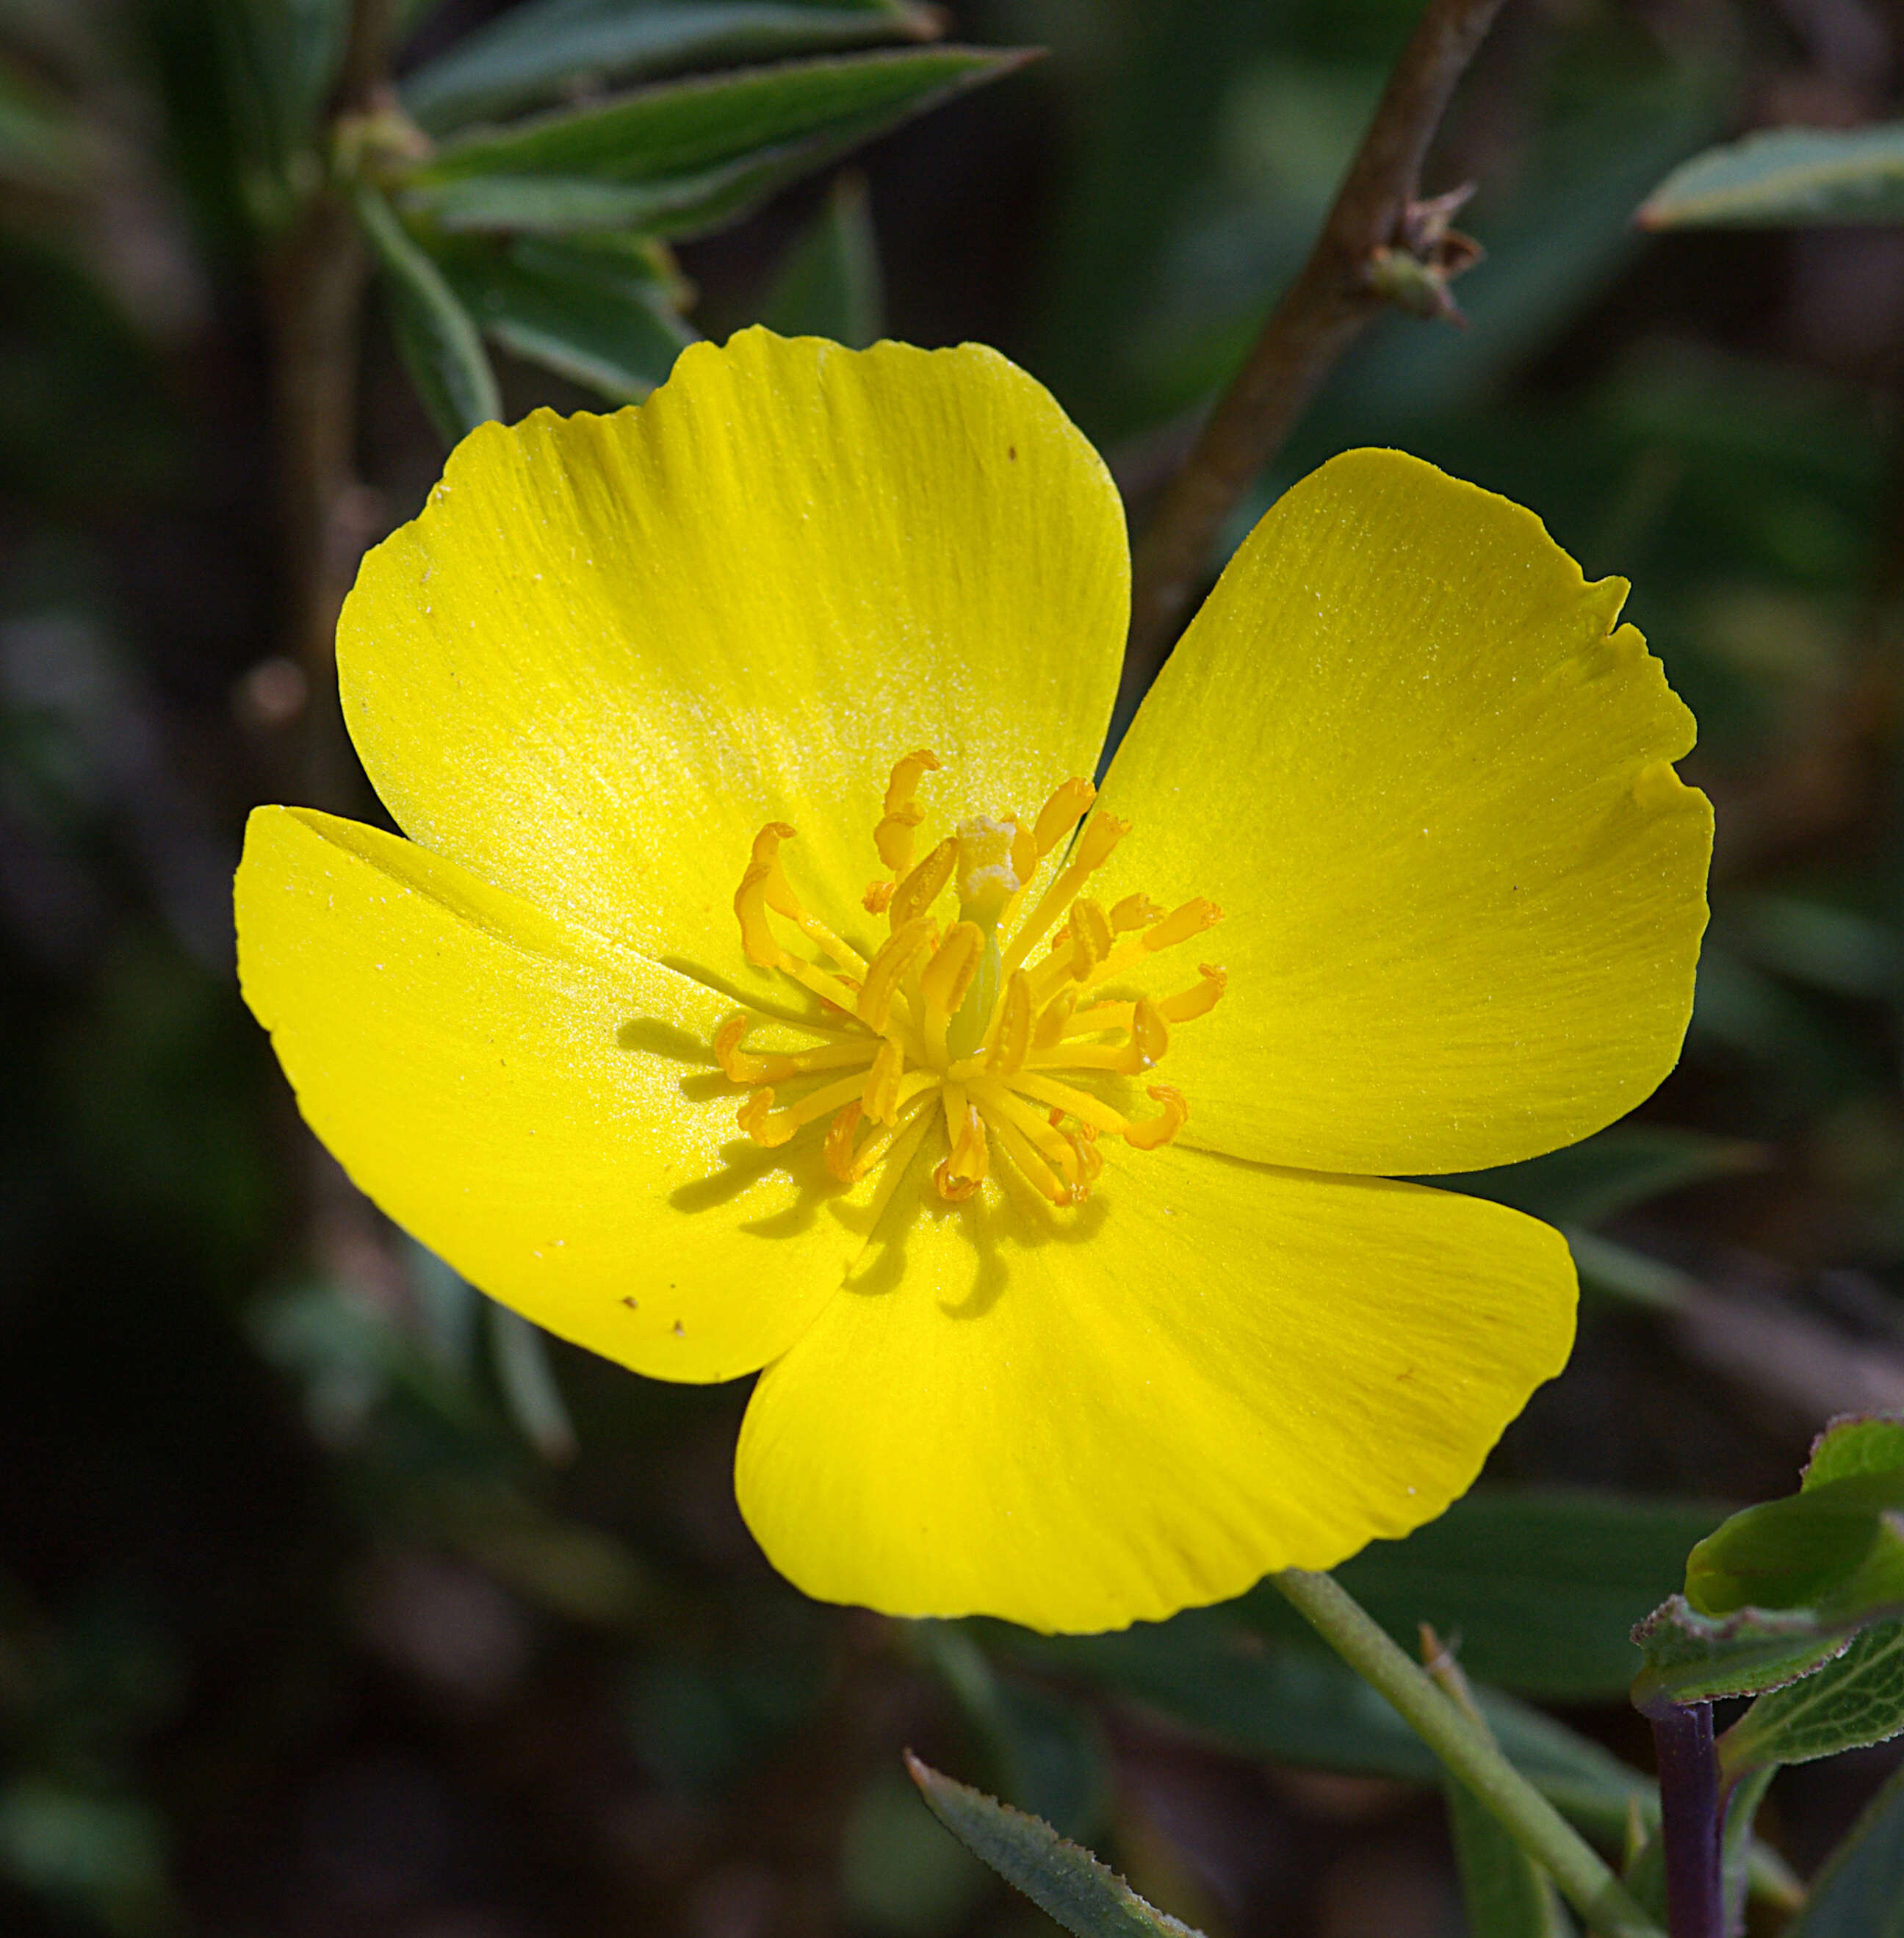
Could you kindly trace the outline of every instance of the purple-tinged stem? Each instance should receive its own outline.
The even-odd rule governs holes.
[[[1654,1735],[1661,1797],[1663,1842],[1670,1938],[1726,1938],[1721,1855],[1722,1809],[1711,1703],[1679,1705],[1663,1701],[1645,1709]]]

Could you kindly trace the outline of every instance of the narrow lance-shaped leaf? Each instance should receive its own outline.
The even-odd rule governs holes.
[[[1156,1708],[1232,1751],[1271,1760],[1437,1785],[1440,1763],[1386,1700],[1347,1666],[1311,1648],[1267,1645],[1227,1611],[1198,1611],[1104,1636],[1046,1638],[987,1624],[972,1625],[1010,1655],[1049,1672],[1115,1690]],[[1636,1802],[1649,1821],[1657,1816],[1657,1794],[1649,1779],[1557,1721],[1498,1692],[1480,1688],[1475,1697],[1502,1751],[1562,1812],[1591,1834],[1614,1841],[1623,1833],[1630,1803]]]
[[[877,249],[864,177],[845,174],[835,182],[821,211],[786,253],[759,320],[784,336],[821,336],[859,349],[867,347],[882,333],[883,300]]]
[[[500,400],[495,380],[475,326],[433,261],[411,237],[377,190],[360,183],[353,192],[356,212],[384,274],[399,342],[411,377],[440,435],[452,445],[478,424],[500,415]]]
[[[545,1334],[530,1321],[498,1303],[489,1302],[494,1362],[503,1398],[519,1430],[545,1460],[557,1466],[573,1458],[578,1443],[548,1356]]]
[[[612,229],[669,238],[705,232],[738,216],[785,184],[812,172],[860,138],[857,124],[766,147],[709,169],[643,181],[626,182],[557,175],[481,175],[409,189],[405,202],[451,233],[517,232],[557,238]]]
[[[1480,1490],[1404,1541],[1375,1542],[1338,1571],[1341,1583],[1399,1642],[1411,1642],[1420,1621],[1460,1638],[1462,1664],[1476,1679],[1546,1700],[1578,1701],[1618,1697],[1640,1666],[1628,1631],[1680,1582],[1687,1550],[1723,1518],[1720,1508],[1691,1502],[1641,1501],[1584,1491]],[[1272,1591],[1248,1596],[1238,1610],[1268,1632],[1307,1642],[1285,1600]]]
[[[1087,1850],[1062,1838],[1049,1825],[941,1774],[907,1751],[906,1768],[934,1815],[976,1856],[1031,1899],[1075,1938],[1198,1938],[1190,1927],[1151,1906]]]
[[[1621,1125],[1559,1150],[1492,1171],[1438,1177],[1436,1186],[1483,1195],[1557,1225],[1592,1226],[1688,1185],[1765,1168],[1768,1154],[1763,1146],[1665,1125]]]
[[[1018,1678],[1001,1675],[972,1632],[954,1623],[922,1620],[909,1624],[906,1633],[927,1665],[939,1675],[982,1745],[1001,1797],[1051,1823],[1062,1834],[1082,1840],[1095,1835],[1107,1811],[1110,1785],[1104,1742],[1092,1718],[1083,1706]]]
[[[447,143],[407,178],[408,192],[424,196],[447,184],[480,176],[548,176],[609,182],[648,182],[702,173],[767,148],[846,126],[860,129],[876,117],[885,126],[949,95],[1022,65],[1029,55],[947,47],[782,63],[647,87],[582,108],[542,114],[505,129],[472,132]]]
[[[1726,1930],[1742,1933],[1745,1929],[1745,1909],[1749,1893],[1751,1856],[1754,1846],[1754,1832],[1757,1816],[1775,1769],[1768,1766],[1734,1784],[1725,1800],[1721,1848],[1722,1885]]]
[[[667,378],[676,354],[694,335],[676,313],[676,290],[622,237],[565,241],[525,235],[505,243],[482,238],[446,248],[441,265],[452,287],[484,333],[509,351],[597,391],[614,402],[640,399]]]
[[[1791,128],[1760,132],[1698,155],[1673,171],[1647,199],[1635,217],[1641,226],[1652,229],[1732,226],[1791,227],[1904,221],[1904,123],[1890,122],[1854,129]]]
[[[1444,1774],[1443,1785],[1462,1885],[1470,1938],[1569,1938],[1572,1929],[1550,1879],[1530,1858],[1487,1808],[1453,1776]],[[1429,1624],[1422,1624],[1421,1640],[1425,1667],[1441,1688],[1484,1733],[1487,1727],[1463,1674]]]
[[[1813,1887],[1805,1909],[1786,1930],[1784,1938],[1904,1938],[1904,1769],[1893,1775],[1827,1863]]]
[[[434,132],[642,77],[742,61],[789,56],[897,39],[928,40],[937,37],[939,16],[915,0],[831,0],[831,4],[788,4],[784,0],[700,0],[631,6],[627,0],[530,0],[475,30],[405,79],[402,90],[405,108],[421,123]]]
[[[1319,1650],[1275,1645],[1238,1622],[1234,1608],[1187,1611],[1162,1624],[1138,1624],[1118,1633],[1086,1637],[1041,1636],[1000,1624],[967,1623],[995,1648],[1048,1672],[1133,1697],[1236,1754],[1283,1763],[1436,1785],[1441,1766],[1392,1706],[1355,1672]],[[1484,1687],[1474,1692],[1485,1720],[1505,1754],[1578,1827],[1604,1845],[1617,1845],[1635,1810],[1643,1826],[1658,1823],[1658,1792],[1650,1779],[1553,1718]],[[1787,1902],[1791,1879],[1771,1853],[1757,1845],[1752,1861],[1754,1891]]]

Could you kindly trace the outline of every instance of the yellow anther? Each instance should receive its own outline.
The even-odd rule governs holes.
[[[1183,904],[1146,932],[1142,939],[1144,949],[1152,952],[1173,946],[1210,928],[1222,919],[1222,910],[1214,904],[1199,897]]]
[[[1017,831],[1015,823],[976,816],[961,824],[957,832],[957,892],[962,915],[988,928],[995,926],[1006,904],[1021,885],[1011,862]]]
[[[934,1180],[941,1197],[949,1202],[963,1202],[976,1192],[988,1175],[989,1161],[988,1143],[982,1117],[976,1107],[968,1103],[964,1107],[956,1138],[949,1138],[951,1155],[935,1169]]]
[[[1074,776],[1061,782],[1040,811],[1034,825],[1034,840],[1040,857],[1049,852],[1092,806],[1096,797],[1096,788],[1087,779]]]
[[[1135,1075],[1152,1067],[1167,1053],[1169,1039],[1168,1027],[1156,1005],[1146,997],[1139,997],[1135,1003],[1128,1040],[1116,1066],[1123,1074]]]
[[[1163,1107],[1162,1116],[1130,1125],[1123,1133],[1127,1144],[1140,1150],[1154,1150],[1171,1143],[1188,1119],[1188,1105],[1181,1092],[1170,1086],[1160,1085],[1147,1088],[1148,1097]]]
[[[924,913],[940,894],[952,876],[958,858],[958,842],[949,836],[906,876],[891,896],[888,913],[894,932]]]
[[[1092,1189],[1104,1170],[1104,1161],[1097,1147],[1095,1135],[1087,1128],[1066,1134],[1074,1155],[1077,1174],[1073,1187],[1074,1198],[1081,1200]]]
[[[922,991],[930,1011],[948,1018],[959,1008],[977,973],[985,950],[985,934],[976,924],[961,921],[954,925],[922,974]]]
[[[769,971],[782,967],[787,958],[773,934],[767,919],[769,884],[773,870],[769,864],[755,862],[748,867],[735,893],[733,906],[741,931],[743,952],[750,964]]]
[[[942,764],[934,752],[922,749],[902,757],[893,767],[882,804],[885,813],[894,813],[912,800],[919,781],[925,772],[940,770]]]
[[[910,861],[916,830],[925,818],[923,808],[909,803],[897,811],[884,816],[875,826],[873,840],[882,859],[897,873],[903,870]]]
[[[904,1072],[904,1056],[900,1044],[888,1038],[875,1055],[860,1099],[865,1116],[876,1122],[889,1125],[894,1121],[901,1080]]]
[[[1011,868],[1022,885],[1028,881],[1041,855],[1033,828],[1022,820],[1014,819],[1010,824],[1013,829],[1010,853]]]
[[[715,1056],[730,1081],[745,1084],[780,1082],[796,1074],[795,1060],[785,1055],[757,1056],[742,1050],[739,1046],[752,1027],[754,1019],[744,1012],[736,1011],[724,1019],[713,1040]]]
[[[862,1105],[857,1101],[843,1106],[829,1125],[823,1147],[824,1167],[830,1175],[844,1183],[854,1181],[853,1160],[855,1136],[862,1115]]]
[[[1033,1047],[1048,1049],[1063,1040],[1077,1003],[1080,993],[1075,986],[1061,989],[1040,1014],[1033,1033]]]
[[[788,1121],[784,1114],[776,1116],[773,1111],[774,1091],[770,1087],[754,1090],[738,1108],[736,1115],[739,1127],[757,1144],[767,1147],[776,1147],[789,1141],[797,1126]]]
[[[796,831],[785,822],[770,822],[758,831],[752,846],[751,866],[764,867],[767,871],[765,891],[767,904],[775,912],[798,921],[805,912],[786,879],[779,852],[782,842],[794,837]]]
[[[1100,813],[1094,816],[1080,834],[1073,865],[1088,872],[1101,865],[1128,831],[1131,824],[1113,816]]]
[[[901,979],[921,953],[932,945],[935,935],[931,920],[920,916],[896,930],[873,957],[855,1007],[858,1017],[876,1032],[883,1032]]]
[[[1080,984],[1089,980],[1093,971],[1107,958],[1114,938],[1110,919],[1098,904],[1081,896],[1073,905],[1069,926],[1071,932],[1071,975]]]
[[[1007,1076],[1022,1068],[1030,1046],[1033,1020],[1030,978],[1022,971],[1015,972],[1007,981],[996,1036],[986,1058],[986,1069],[995,1075]]]
[[[1195,986],[1162,999],[1157,1005],[1158,1012],[1168,1022],[1176,1023],[1191,1020],[1207,1013],[1223,995],[1228,983],[1225,970],[1215,964],[1199,964],[1199,982]]]
[[[914,831],[923,819],[923,810],[914,804],[913,795],[925,772],[937,770],[941,764],[935,753],[922,749],[901,758],[893,767],[883,800],[883,818],[875,828],[874,843],[883,862],[897,874],[903,871],[910,863]]]
[[[1101,811],[1088,780],[1063,782],[1037,816],[972,816],[914,866],[914,832],[925,819],[914,794],[938,758],[921,749],[894,764],[874,840],[889,873],[866,887],[862,907],[890,932],[870,961],[803,907],[783,864],[790,826],[770,821],[756,835],[733,903],[748,960],[782,973],[820,1005],[804,1025],[732,1013],[712,1035],[713,1059],[730,1082],[749,1089],[736,1120],[755,1143],[775,1150],[812,1126],[827,1175],[852,1183],[882,1165],[903,1165],[943,1116],[943,1156],[932,1173],[940,1198],[956,1204],[976,1194],[999,1151],[1031,1186],[1061,1207],[1087,1196],[1103,1169],[1100,1138],[1120,1135],[1140,1150],[1168,1142],[1188,1116],[1183,1098],[1166,1086],[1152,1089],[1162,1114],[1136,1125],[1097,1092],[1105,1081],[1149,1071],[1168,1051],[1173,1027],[1206,1015],[1224,994],[1224,971],[1204,964],[1195,985],[1162,998],[1097,1001],[1093,993],[1219,919],[1215,905],[1198,898],[1167,915],[1141,893],[1106,907],[1081,892],[1128,831],[1125,822]],[[748,1049],[755,1027],[804,1031],[812,1046],[790,1051]],[[959,900],[958,919],[943,933],[934,909],[949,889]],[[816,1162],[812,1147],[788,1162],[798,1171]],[[1030,882],[1048,875],[1028,913]],[[776,1101],[798,1080],[797,1101]]]

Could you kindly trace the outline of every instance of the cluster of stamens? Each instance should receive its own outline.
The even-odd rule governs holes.
[[[1171,1141],[1189,1116],[1181,1093],[1162,1083],[1146,1088],[1160,1114],[1133,1119],[1099,1094],[1113,1079],[1141,1077],[1165,1056],[1172,1028],[1208,1013],[1224,992],[1224,971],[1204,963],[1194,985],[1158,1000],[1110,988],[1214,924],[1221,911],[1198,898],[1168,913],[1138,894],[1107,908],[1082,892],[1128,828],[1102,813],[1078,827],[1096,797],[1089,781],[1067,779],[1034,816],[970,819],[914,864],[919,781],[941,764],[923,749],[894,765],[873,840],[885,870],[865,892],[865,913],[886,923],[885,938],[865,954],[808,912],[788,882],[780,850],[794,831],[780,822],[762,828],[733,901],[746,956],[758,967],[785,973],[817,999],[819,1013],[792,1026],[819,1041],[799,1053],[750,1052],[743,1046],[757,1019],[738,1011],[718,1031],[713,1047],[727,1078],[752,1091],[737,1112],[740,1126],[758,1145],[778,1147],[824,1119],[825,1168],[841,1182],[856,1182],[883,1159],[908,1158],[940,1116],[948,1153],[934,1174],[939,1193],[953,1203],[970,1197],[987,1178],[995,1144],[1028,1182],[1055,1204],[1080,1202],[1103,1170],[1099,1139],[1113,1135],[1146,1150]],[[949,888],[958,904],[956,919],[943,930],[932,911]],[[1033,884],[1067,838],[1070,846],[1034,903]],[[791,927],[820,959],[784,945],[776,922]]]

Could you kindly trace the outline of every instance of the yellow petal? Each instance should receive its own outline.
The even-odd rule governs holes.
[[[921,747],[944,759],[919,795],[940,833],[970,813],[1034,809],[1059,778],[1093,767],[1116,686],[1128,613],[1128,562],[1120,502],[1101,463],[1041,386],[993,352],[975,345],[931,354],[890,343],[862,353],[755,330],[689,348],[647,404],[605,417],[536,413],[518,427],[484,426],[460,445],[424,513],[369,556],[339,627],[339,673],[350,728],[379,795],[414,840],[559,915],[662,957],[745,979],[730,901],[757,831],[769,819],[794,825],[787,869],[811,910],[838,921],[882,867],[871,838],[894,761]]]
[[[1363,450],[1338,457],[1284,497],[1243,545],[1147,698],[1107,781],[1106,806],[1136,822],[1107,873],[1165,902],[1205,895],[1225,911],[1198,950],[1228,970],[1228,994],[1212,1013],[1173,1033],[1168,1076],[1192,1101],[1188,1139],[1263,1161],[1354,1172],[1436,1172],[1501,1164],[1559,1146],[1604,1126],[1647,1095],[1675,1062],[1690,1010],[1711,840],[1710,807],[1669,765],[1692,746],[1695,725],[1632,627],[1616,625],[1624,582],[1589,583],[1529,512],[1398,453]]]
[[[1044,1630],[1097,1631],[1234,1596],[1271,1569],[1332,1566],[1374,1538],[1399,1536],[1435,1515],[1468,1487],[1504,1426],[1565,1360],[1572,1336],[1575,1280],[1565,1244],[1547,1227],[1489,1203],[1401,1183],[1291,1174],[1175,1147],[1143,1156],[1107,1148],[1105,1177],[1077,1214],[1053,1214],[991,1183],[963,1207],[944,1205],[918,1174],[897,1197],[862,1268],[807,1332],[762,1375],[747,1412],[736,1461],[741,1509],[770,1560],[809,1594],[906,1615],[997,1614]]]
[[[293,809],[262,808],[252,815],[236,885],[240,971],[245,999],[268,1028],[310,1125],[373,1201],[482,1289],[559,1335],[654,1377],[711,1381],[750,1371],[780,1350],[807,1325],[865,1241],[852,1196],[825,1186],[816,1151],[788,1160],[746,1142],[733,1124],[737,1093],[715,1070],[708,1043],[726,1005],[702,986],[546,916],[414,845],[361,825]]]

